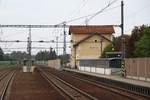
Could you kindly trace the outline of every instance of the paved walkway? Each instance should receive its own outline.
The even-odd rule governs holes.
[[[113,75],[109,76],[111,75],[106,75],[100,74],[89,72],[82,71],[73,69],[64,68],[64,70],[73,71],[73,72],[82,73],[88,75],[99,77],[105,78],[118,81],[131,84],[135,85],[142,86],[150,88],[150,82],[147,82],[136,80],[125,78],[120,77],[122,76],[115,76]]]

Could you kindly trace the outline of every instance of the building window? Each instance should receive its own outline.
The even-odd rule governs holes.
[[[95,43],[99,42],[97,41],[99,40],[95,40]]]
[[[75,41],[72,40],[69,42],[73,43]]]

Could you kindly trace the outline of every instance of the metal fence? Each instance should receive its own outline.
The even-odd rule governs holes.
[[[0,61],[0,65],[14,65],[19,63],[19,61]]]
[[[48,61],[35,61],[35,64],[46,65],[48,65]]]
[[[150,81],[150,58],[127,58],[129,59],[125,59],[125,64],[126,74],[128,78],[131,78],[141,80]]]
[[[87,60],[82,59],[80,60],[78,60],[78,65],[80,66],[93,67],[104,68],[108,68],[109,66],[109,61],[106,59],[100,59],[102,60],[96,59],[85,59]]]
[[[121,68],[121,59],[119,58],[102,58],[100,59],[82,59],[78,60],[78,66],[95,67],[100,68]]]
[[[121,59],[119,58],[120,59],[116,58],[102,58],[100,59],[81,59],[77,60],[77,65],[79,70],[91,72],[97,73],[110,75],[111,74],[120,74],[121,63]]]

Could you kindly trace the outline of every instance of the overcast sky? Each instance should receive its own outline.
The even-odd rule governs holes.
[[[88,15],[96,12],[100,10],[106,6],[109,2],[114,0],[0,0],[0,24],[53,24],[51,25],[56,24],[76,18],[82,16]],[[133,26],[138,26],[144,24],[150,24],[150,0],[124,0],[125,13],[125,33],[130,34],[132,29],[135,27]],[[109,7],[109,9],[98,15],[91,20],[90,20],[88,24],[91,25],[97,24],[98,25],[116,24],[120,24],[120,9],[119,5],[121,0],[119,0]],[[58,37],[59,35],[59,39],[61,42],[63,38],[62,33],[62,29],[33,29],[32,32],[32,40],[55,40],[57,35]],[[28,29],[15,29],[1,28],[0,31],[0,39],[3,40],[27,40],[28,33]],[[12,47],[10,48],[19,47],[23,47],[24,44],[26,48],[26,43],[19,43],[21,44],[13,43],[0,43],[1,47],[5,48]],[[37,43],[32,45],[32,46],[37,47],[41,46],[42,47],[51,47],[49,46],[55,47],[56,44],[37,44]],[[67,24],[85,24],[86,17],[85,19],[78,20]],[[116,27],[116,31],[115,35],[120,35],[120,29]],[[40,50],[32,50],[32,54],[38,51]],[[61,54],[62,50],[62,49],[58,50]],[[59,47],[62,47],[61,43]],[[69,40],[69,35],[68,37],[68,42]],[[69,48],[67,51],[69,52]],[[26,51],[26,49],[23,50]]]

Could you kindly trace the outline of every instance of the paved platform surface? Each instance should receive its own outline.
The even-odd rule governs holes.
[[[106,75],[94,73],[90,72],[82,71],[74,69],[64,68],[64,70],[71,71],[84,74],[93,76],[100,77],[104,78],[118,81],[131,84],[141,86],[150,88],[150,82],[148,82],[136,80],[125,78],[121,78],[123,77],[114,75],[113,77],[113,75],[109,76],[111,75]]]

